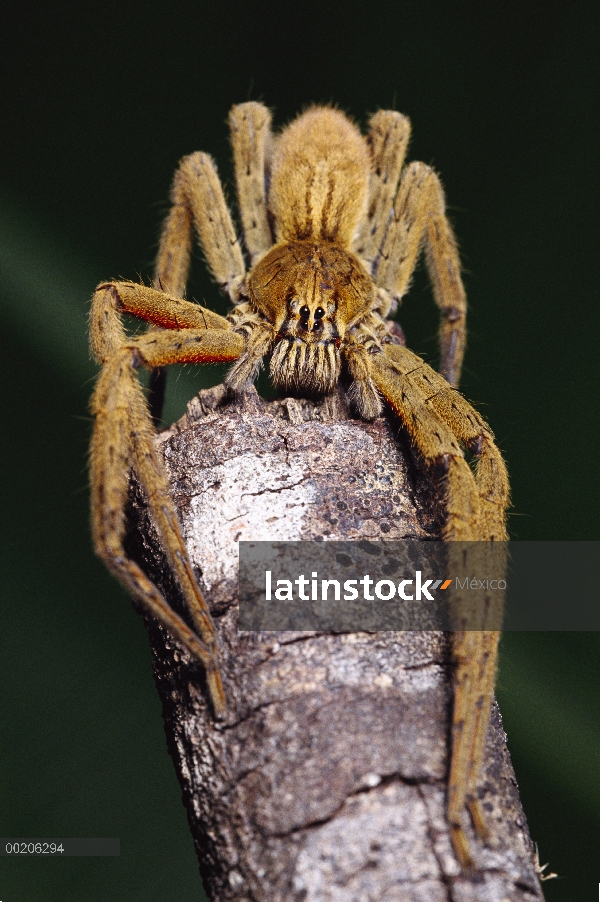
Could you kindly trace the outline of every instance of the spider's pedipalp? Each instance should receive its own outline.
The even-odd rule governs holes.
[[[370,176],[368,210],[355,243],[356,253],[371,266],[380,250],[389,226],[392,208],[410,137],[411,128],[410,119],[396,111],[380,110],[369,119],[368,143],[372,159],[372,170]]]
[[[249,254],[251,265],[261,255],[267,252],[274,243],[268,219],[267,202],[267,177],[272,149],[271,114],[267,107],[257,102],[248,102],[231,107],[229,118],[239,209],[245,244]]]
[[[345,343],[344,354],[348,369],[353,381],[348,391],[349,396],[355,405],[360,415],[366,419],[373,419],[381,415],[383,405],[379,392],[371,374],[370,360],[368,352],[364,345],[356,341],[349,341]]]
[[[256,326],[245,343],[243,351],[227,373],[224,382],[228,389],[235,393],[243,392],[254,382],[262,366],[264,356],[269,353],[273,345],[275,338],[274,330],[267,324],[261,324]]]

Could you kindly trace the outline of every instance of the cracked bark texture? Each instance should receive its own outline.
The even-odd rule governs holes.
[[[462,874],[452,851],[444,813],[452,691],[447,634],[436,632],[327,634],[307,633],[237,633],[237,543],[239,539],[268,540],[429,537],[439,534],[440,486],[416,471],[396,423],[383,418],[371,423],[352,419],[341,393],[320,403],[290,399],[265,403],[253,390],[238,401],[228,401],[221,386],[194,397],[183,420],[158,437],[194,569],[212,612],[219,636],[222,674],[229,707],[224,723],[215,723],[208,708],[202,671],[157,624],[148,622],[170,753],[178,774],[208,897],[219,902],[529,902],[543,899],[534,864],[534,856],[497,706],[493,706],[479,790],[493,835],[492,848],[473,841],[477,871]],[[165,564],[140,491],[133,482],[129,515],[129,550],[159,585],[174,608],[182,612],[182,601]]]

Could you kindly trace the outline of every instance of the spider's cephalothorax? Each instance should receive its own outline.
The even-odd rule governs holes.
[[[505,511],[509,500],[506,469],[487,424],[456,390],[465,343],[466,303],[456,245],[445,211],[443,190],[435,172],[423,163],[403,164],[410,131],[409,119],[394,111],[380,111],[371,117],[367,138],[341,111],[323,107],[311,108],[275,137],[271,132],[271,113],[260,103],[245,103],[231,109],[230,121],[239,207],[245,252],[236,234],[213,160],[202,152],[182,159],[172,187],[172,207],[162,234],[153,289],[131,282],[102,283],[93,295],[90,346],[103,366],[91,405],[96,421],[91,449],[92,521],[96,551],[134,596],[205,667],[212,704],[217,717],[226,711],[214,627],[191,568],[164,472],[152,442],[154,428],[145,397],[135,374],[141,365],[153,369],[180,362],[233,362],[226,381],[231,391],[243,391],[255,378],[265,355],[271,354],[271,380],[283,390],[311,394],[332,392],[345,368],[350,378],[350,394],[363,418],[378,416],[384,402],[397,414],[422,466],[445,474],[446,495],[444,537],[449,540],[505,540]],[[496,665],[498,633],[483,631],[454,633],[455,697],[447,812],[455,851],[463,867],[473,863],[462,820],[467,806],[479,835],[485,838],[485,823],[476,792]],[[153,582],[126,553],[123,543],[130,469],[134,468],[144,491],[169,564],[183,592],[195,629],[191,629],[169,606]],[[406,291],[422,248],[440,313],[440,374],[407,349],[391,316]],[[184,299],[194,227],[211,273],[235,305],[227,319]],[[159,327],[136,337],[127,336],[121,319],[124,311]],[[474,473],[464,458],[464,447],[478,458]]]
[[[342,356],[352,357],[352,343],[346,340],[349,328],[366,315],[373,300],[374,288],[371,279],[357,258],[337,245],[323,241],[308,240],[289,242],[275,247],[255,266],[248,279],[249,304],[262,314],[271,325],[274,335],[270,372],[275,386],[288,391],[328,394],[335,388],[340,375]],[[242,387],[236,379],[238,368],[243,365],[242,360],[228,376],[228,384],[235,389]],[[364,415],[373,415],[379,411],[363,411]]]
[[[274,384],[284,390],[311,391],[330,393],[338,382],[340,371],[340,347],[345,329],[344,315],[340,307],[340,297],[335,278],[342,254],[335,246],[305,242],[294,242],[275,248],[255,269],[249,282],[249,293],[252,303],[265,314],[274,313],[276,317],[273,325],[277,332],[277,341],[272,355],[270,372]]]

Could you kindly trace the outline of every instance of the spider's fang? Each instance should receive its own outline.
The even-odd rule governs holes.
[[[273,352],[271,360],[271,377],[274,385],[282,390],[325,394],[331,392],[338,380],[341,366],[336,341],[308,343],[298,339],[282,337]]]

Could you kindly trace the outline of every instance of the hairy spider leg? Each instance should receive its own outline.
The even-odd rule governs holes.
[[[273,246],[273,237],[269,221],[267,201],[267,182],[272,150],[273,138],[271,130],[272,117],[269,108],[255,101],[232,106],[229,116],[229,121],[238,203],[244,242],[250,258],[251,265]]]
[[[103,363],[128,340],[121,319],[120,313],[129,313],[149,323],[168,329],[214,329],[229,330],[231,326],[226,318],[200,305],[149,287],[129,281],[101,283],[94,293],[90,317],[90,338],[92,351],[97,360]]]
[[[462,821],[465,805],[470,812],[474,827],[482,840],[489,842],[490,834],[480,802],[476,795],[478,779],[483,761],[485,740],[497,669],[498,647],[500,636],[499,631],[470,630],[451,633],[452,660],[455,668],[454,679],[454,701],[452,725],[452,750],[448,788],[447,815],[451,830],[451,839],[458,858],[464,868],[473,867],[473,859]]]
[[[177,278],[177,293],[184,293],[189,257],[190,233],[192,223],[196,230],[198,238],[211,273],[217,282],[234,303],[239,299],[239,288],[245,277],[245,267],[240,242],[234,228],[214,160],[206,153],[196,152],[182,159],[175,174],[171,194],[172,207],[163,226],[156,269],[157,275],[166,279],[165,289],[171,285],[170,277]]]
[[[239,290],[245,279],[245,267],[241,248],[225,199],[215,162],[208,154],[198,152],[182,158],[175,173],[170,196],[172,206],[163,225],[155,267],[154,287],[178,297],[184,296],[189,270],[193,228],[195,228],[210,271],[220,286],[235,303],[239,298]],[[149,399],[152,418],[156,425],[160,420],[166,381],[165,370],[160,368],[151,372]]]
[[[90,459],[92,494],[92,528],[96,552],[148,613],[157,618],[205,667],[211,700],[216,715],[221,717],[225,709],[225,698],[218,670],[216,640],[211,618],[192,571],[161,460],[153,447],[154,430],[144,395],[136,374],[140,366],[151,368],[179,362],[217,362],[234,360],[243,352],[243,338],[231,332],[226,320],[185,301],[133,283],[114,283],[100,285],[93,298],[91,337],[94,354],[104,364],[92,400],[92,410],[95,420]],[[170,608],[160,592],[135,563],[129,560],[123,547],[125,531],[125,511],[132,463],[144,492],[170,566],[178,581],[198,635]],[[127,338],[120,317],[120,310],[132,313],[167,330],[149,332],[136,338]],[[199,322],[206,316],[211,328],[185,327]]]
[[[475,481],[479,496],[479,509],[477,534],[466,539],[506,541],[507,537],[505,517],[509,499],[509,482],[505,463],[499,450],[495,444],[493,434],[485,421],[460,393],[451,387],[446,380],[409,349],[399,345],[389,344],[384,346],[385,357],[392,361],[396,371],[409,378],[412,384],[418,387],[426,405],[437,413],[449,427],[458,440],[476,456]],[[444,537],[458,541],[461,537],[457,533],[451,521],[447,527],[453,532]]]
[[[453,541],[502,542],[506,539],[505,511],[509,501],[508,482],[505,466],[488,426],[458,392],[451,388],[443,378],[409,350],[397,345],[384,345],[384,354],[372,356],[372,368],[374,381],[390,405],[401,417],[415,447],[428,464],[446,464],[447,519],[443,537],[450,542],[450,556]],[[475,828],[482,839],[489,839],[489,834],[479,800],[474,795],[483,758],[485,738],[497,667],[497,650],[500,633],[487,629],[483,618],[480,630],[457,629],[451,636],[452,658],[455,667],[451,754],[447,811],[454,849],[463,867],[472,867],[473,860],[462,822],[464,807],[468,806]],[[480,456],[475,476],[464,461],[456,439]],[[452,565],[458,574],[469,571],[468,564],[457,559]],[[460,627],[460,609],[455,613]],[[449,436],[443,431],[449,427]]]
[[[408,289],[420,251],[424,244],[428,272],[432,283],[434,298],[441,314],[439,338],[440,344],[440,372],[453,387],[459,382],[466,340],[466,296],[460,273],[460,263],[456,241],[446,215],[443,189],[436,173],[428,165],[414,161],[405,168],[383,235],[379,251],[372,264],[372,274],[377,285],[389,292],[398,302]]]
[[[447,517],[443,532],[444,540],[471,541],[479,538],[480,500],[473,474],[465,459],[456,437],[442,417],[432,405],[413,376],[416,360],[419,366],[428,366],[414,354],[408,358],[409,366],[401,365],[404,359],[400,352],[407,350],[400,345],[385,345],[383,354],[371,355],[371,369],[374,382],[394,412],[399,415],[415,449],[427,466],[435,466],[446,469],[446,501]]]
[[[389,225],[393,204],[401,174],[411,133],[411,123],[407,117],[395,111],[380,110],[370,118],[367,139],[372,160],[372,169],[370,177],[367,214],[361,226],[355,246],[355,251],[368,265],[369,273],[379,253]]]

